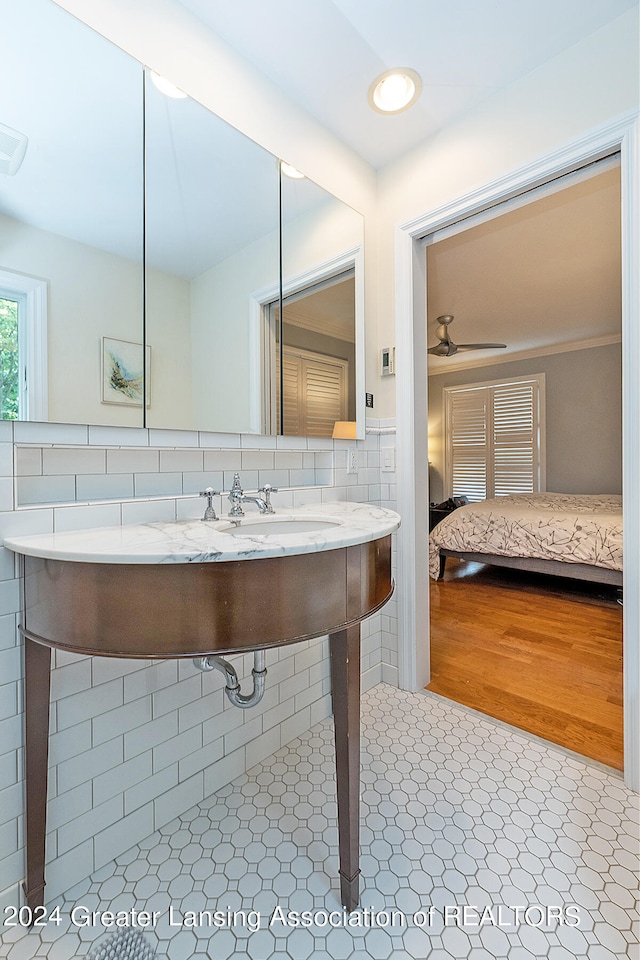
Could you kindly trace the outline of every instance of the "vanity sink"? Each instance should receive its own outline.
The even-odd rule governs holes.
[[[328,530],[329,528],[341,526],[341,521],[329,519],[300,517],[296,518],[265,518],[259,520],[241,521],[239,525],[226,530],[225,532],[236,537],[248,537],[314,533]]]
[[[184,520],[6,538],[3,545],[22,556],[24,606],[20,631],[24,639],[26,742],[26,904],[32,909],[44,903],[48,740],[51,648],[89,656],[167,660],[193,658],[208,664],[215,655],[264,650],[328,635],[335,740],[341,901],[349,912],[357,907],[359,895],[359,756],[360,622],[382,608],[392,595],[391,535],[401,523],[398,514],[374,505],[355,503],[325,503],[292,508],[285,515],[242,518],[239,522]],[[253,669],[266,683],[266,669]]]

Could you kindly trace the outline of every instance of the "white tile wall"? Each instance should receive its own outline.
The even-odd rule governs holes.
[[[267,652],[268,680],[264,701],[248,713],[231,707],[223,696],[220,675],[196,673],[190,661],[147,662],[83,657],[58,651],[53,656],[47,894],[50,900],[330,714],[328,644],[323,638]],[[273,498],[276,508],[335,499],[366,500],[395,507],[395,475],[380,472],[379,443],[394,443],[396,438],[372,433],[360,444],[359,473],[346,474],[346,443],[332,441],[69,425],[0,423],[0,536],[199,516],[203,502],[193,495],[204,485],[227,488],[235,470],[240,470],[246,490],[270,482],[281,489]],[[14,554],[0,548],[0,906],[21,901],[19,886],[23,876],[23,783],[22,659],[18,632],[19,584]],[[363,689],[397,676],[396,608],[394,600],[362,626]],[[232,658],[242,678],[251,676],[252,656]],[[19,491],[16,503],[31,505],[13,510],[11,492],[15,481]],[[222,514],[226,508],[219,497],[217,506]],[[65,505],[53,506],[64,493]],[[87,503],[95,497],[107,502]]]

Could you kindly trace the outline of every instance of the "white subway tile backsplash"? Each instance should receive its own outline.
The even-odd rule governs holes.
[[[106,451],[107,473],[134,473],[159,472],[160,451],[151,449],[112,449]]]
[[[44,447],[42,451],[42,473],[49,476],[77,474],[104,474],[106,469],[106,454],[104,450],[78,447],[71,448],[59,447]]]
[[[303,462],[303,458],[314,455],[305,454],[301,451],[283,451],[277,450],[274,455],[275,459],[275,468],[284,470],[297,469],[302,469],[303,466],[309,466],[313,464]]]
[[[79,500],[109,500],[134,497],[134,483],[132,474],[107,474],[94,476],[86,475],[77,477],[77,496]]]
[[[241,458],[241,467],[243,471],[252,470],[273,469],[275,456],[274,452],[264,451],[242,451]]]
[[[123,761],[123,747],[122,738],[117,738],[93,748],[78,756],[62,762],[57,767],[57,786],[59,795],[71,789],[79,784],[93,779],[100,774],[108,770],[114,770]]]
[[[273,450],[276,448],[276,437],[257,434],[241,434],[241,445],[242,449]]]
[[[93,779],[93,792],[95,797],[102,801],[118,796],[121,796],[129,789],[152,775],[152,765],[151,752],[140,755],[120,763],[116,769],[106,771]]]
[[[122,502],[122,524],[144,523],[172,521],[176,519],[176,506],[174,500],[143,500],[126,502]]]
[[[13,552],[4,547],[0,546],[0,580],[9,580],[14,579],[17,575],[17,557]]]
[[[155,474],[147,473],[143,473],[134,475],[134,493],[135,497],[180,496],[182,493],[182,473],[159,473]]]
[[[213,743],[209,743],[199,749],[180,757],[178,764],[179,770],[179,779],[181,782],[204,770],[223,756],[223,740],[221,738]]]
[[[142,726],[151,720],[151,699],[147,696],[131,702],[108,712],[91,720],[91,740],[94,747],[106,741],[125,734],[129,731]]]
[[[228,450],[215,451],[209,450],[204,450],[204,470],[220,472],[223,471],[240,471],[242,468],[242,454],[240,451]]]
[[[43,448],[39,446],[15,446],[15,476],[37,476],[42,474],[42,459]]]
[[[0,582],[0,609],[7,613],[18,613],[20,609],[20,580],[5,580]]]
[[[50,734],[49,743],[49,766],[54,767],[63,761],[81,754],[90,749],[92,745],[91,728],[91,721],[87,720],[57,733]]]
[[[14,449],[12,443],[0,442],[0,477],[13,478],[13,469]]]
[[[74,424],[63,424],[34,421],[16,421],[13,425],[13,438],[15,443],[54,444],[72,444],[85,445],[88,441],[89,429],[86,425]]]
[[[199,493],[208,487],[220,491],[223,485],[223,473],[220,471],[207,471],[195,473],[186,472],[182,474],[183,480],[182,484],[183,494],[188,494]]]
[[[182,472],[186,471],[197,472],[202,472],[204,468],[204,454],[202,450],[160,450],[160,471],[165,472]]]
[[[235,449],[241,447],[241,438],[240,434],[234,433],[226,433],[206,432],[199,432],[198,446],[202,448],[215,448],[226,449],[231,448]]]
[[[188,447],[197,448],[199,445],[199,439],[197,431],[169,430],[150,428],[148,432],[149,436],[149,445],[159,447]]]
[[[58,705],[58,729],[61,730],[90,718],[107,712],[123,703],[123,686],[122,679],[117,679],[107,683],[102,684],[97,687],[65,697]]]
[[[51,671],[51,683],[50,700],[55,701],[91,687],[91,659],[86,657],[75,662]]]
[[[122,427],[94,425],[88,427],[89,433],[89,443],[92,445],[119,446],[134,446],[145,447],[149,446],[149,437],[148,432],[145,428],[129,427]]]
[[[17,498],[18,506],[27,506],[33,504],[65,502],[73,502],[76,498],[76,478],[73,474],[69,476],[33,477],[22,477],[17,482]],[[5,505],[4,510],[12,509],[11,506]]]
[[[126,790],[124,795],[125,815],[147,804],[151,804],[157,798],[178,784],[178,763],[176,762],[154,774],[146,776],[137,783]]]
[[[118,526],[122,521],[120,503],[106,503],[108,504],[91,505],[87,504],[59,507],[54,508],[54,532],[61,532],[107,526]]]
[[[125,759],[140,755],[160,743],[164,742],[177,734],[177,713],[174,712],[149,722],[124,734],[124,751]]]
[[[58,830],[58,856],[62,855],[88,838],[93,837],[96,833],[121,820],[123,813],[123,798],[119,796],[95,805],[85,813],[75,817],[71,823],[61,826]]]

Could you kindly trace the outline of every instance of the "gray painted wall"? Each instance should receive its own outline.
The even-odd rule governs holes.
[[[567,493],[622,493],[622,444],[621,343],[585,349],[429,376],[429,426],[430,500],[438,502],[443,499],[444,452],[443,433],[443,387],[447,386],[504,379],[530,374],[544,373],[546,378],[546,425],[547,491]]]

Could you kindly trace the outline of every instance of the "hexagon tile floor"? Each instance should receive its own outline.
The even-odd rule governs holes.
[[[495,960],[607,960],[638,957],[638,798],[616,777],[436,697],[406,693],[382,684],[363,696],[362,817],[362,907],[348,916],[339,907],[334,758],[331,721],[327,720],[67,893],[61,908],[63,924],[40,932],[5,931],[0,958],[64,960],[71,957],[189,960],[224,960],[231,957],[280,960],[385,960],[389,958]],[[153,928],[126,927],[118,933],[76,923],[92,910],[157,912]]]

